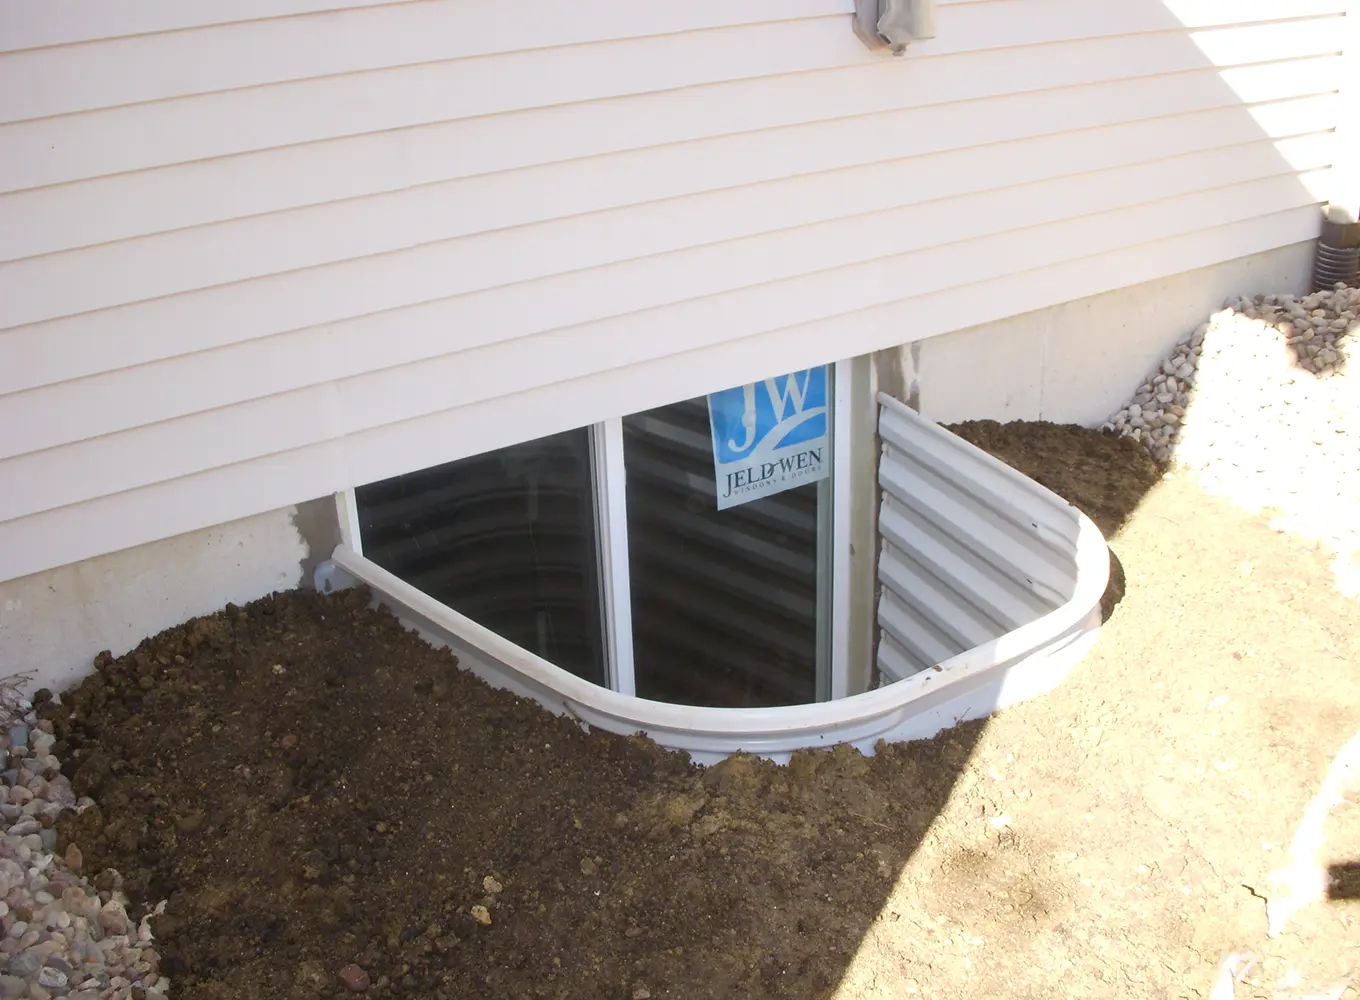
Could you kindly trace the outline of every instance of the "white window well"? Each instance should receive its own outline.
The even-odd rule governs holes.
[[[622,733],[641,732],[706,764],[741,749],[781,759],[800,747],[921,737],[1056,684],[1094,639],[1109,562],[1103,540],[1087,518],[1042,487],[884,395],[875,403],[865,358],[765,379],[358,487],[338,497],[344,541],[317,574],[321,590],[362,580],[407,623],[458,652],[464,664],[488,680],[591,725]],[[872,442],[876,410],[883,448],[875,481]],[[875,646],[874,690],[867,663]]]

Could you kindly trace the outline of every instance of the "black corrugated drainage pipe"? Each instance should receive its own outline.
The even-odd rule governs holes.
[[[1346,217],[1346,213],[1333,210],[1330,205],[1317,245],[1312,284],[1312,291],[1331,290],[1338,282],[1354,288],[1360,275],[1360,223]]]

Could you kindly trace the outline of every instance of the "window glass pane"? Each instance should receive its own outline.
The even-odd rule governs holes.
[[[356,489],[363,555],[400,578],[507,639],[588,680],[602,684],[605,677],[601,601],[589,430],[582,428],[365,486]]]
[[[641,697],[698,705],[743,707],[813,702],[816,696],[819,506],[826,484],[808,484],[720,511],[715,498],[714,464],[707,401],[702,397],[627,417],[623,419],[636,687]]]

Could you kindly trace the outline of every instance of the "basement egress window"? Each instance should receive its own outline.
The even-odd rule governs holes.
[[[783,458],[739,461],[743,454],[727,444],[747,445],[754,427],[724,425],[712,419],[705,399],[690,400],[623,419],[636,693],[653,700],[724,706],[789,705],[818,700],[818,675],[825,672],[824,616],[827,539],[830,465],[823,371],[787,376],[792,393],[814,384],[803,404],[802,437],[780,449]],[[781,475],[780,464],[787,466],[786,489],[760,491],[765,479]],[[720,458],[734,458],[733,467],[715,480],[715,440]],[[769,380],[751,405],[768,407],[776,380]]]
[[[585,679],[603,685],[607,676],[590,432],[581,428],[355,489],[364,555],[419,589],[498,634]]]
[[[837,365],[786,374],[359,487],[354,491],[361,555],[498,635],[588,681],[652,700],[712,707],[784,706],[829,699],[833,688],[832,544],[837,484],[848,489],[848,467],[833,454]]]

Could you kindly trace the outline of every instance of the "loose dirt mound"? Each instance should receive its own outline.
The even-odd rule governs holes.
[[[990,453],[1074,504],[1090,517],[1107,539],[1113,537],[1160,477],[1159,468],[1144,448],[1129,438],[1107,436],[1079,426],[1020,421],[1003,424],[988,419],[951,425],[950,430]]]
[[[107,662],[50,713],[77,766],[73,782],[101,803],[60,830],[95,868],[116,867],[135,903],[170,902],[156,926],[179,997],[310,997],[335,993],[339,968],[354,962],[370,977],[369,995],[380,997],[563,996],[821,996],[834,986],[867,925],[876,915],[906,854],[944,802],[978,727],[869,761],[854,752],[803,754],[785,769],[742,757],[703,773],[646,741],[592,733],[481,683],[354,593],[334,598],[294,592],[173,628],[116,662]]]

